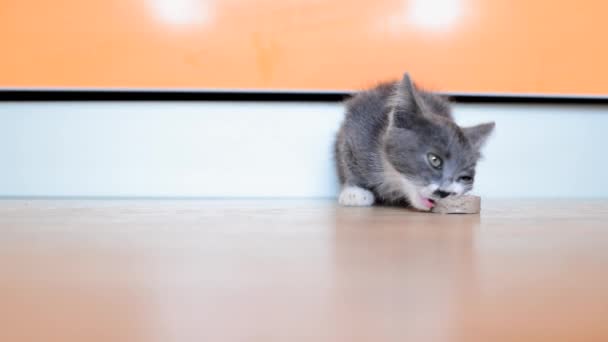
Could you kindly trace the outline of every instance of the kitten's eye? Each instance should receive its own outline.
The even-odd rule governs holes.
[[[457,179],[461,182],[469,183],[473,181],[473,178],[470,176],[462,176]]]
[[[429,162],[433,168],[437,169],[441,169],[443,162],[441,158],[436,155],[432,153],[429,153],[427,156]]]

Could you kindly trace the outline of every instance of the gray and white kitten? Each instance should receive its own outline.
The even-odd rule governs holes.
[[[346,102],[346,116],[338,134],[335,149],[338,174],[342,187],[338,203],[347,206],[369,206],[375,203],[388,204],[405,204],[424,211],[432,209],[436,201],[449,196],[459,196],[471,190],[474,182],[476,165],[481,155],[479,151],[496,126],[493,122],[470,127],[460,127],[454,122],[448,101],[440,96],[417,88],[406,73],[400,82],[386,83],[357,94]]]

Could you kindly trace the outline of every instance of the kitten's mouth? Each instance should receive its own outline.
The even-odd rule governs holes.
[[[430,210],[431,209],[435,206],[436,203],[434,199],[423,197],[421,195],[421,199],[423,204],[426,208]]]

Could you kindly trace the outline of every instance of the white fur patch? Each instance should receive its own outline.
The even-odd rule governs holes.
[[[388,117],[388,124],[386,130],[387,133],[392,127],[393,129],[394,123],[394,118],[395,110],[394,108],[389,112]]]
[[[434,184],[432,183],[427,186],[420,189],[420,194],[425,197],[430,198],[434,197],[434,193],[439,187],[439,185],[438,184]]]
[[[404,188],[404,191],[408,199],[411,206],[419,210],[426,211],[431,210],[424,203],[422,197],[422,193],[424,189],[417,186],[406,178],[402,176]],[[425,196],[426,198],[431,197],[429,196]]]
[[[425,192],[428,192],[428,187],[420,188],[422,187],[417,186],[413,183],[402,176],[403,180],[404,187],[404,191],[409,201],[411,206],[418,210],[427,211],[431,209],[426,206],[422,197],[430,198],[431,196],[426,194]]]
[[[342,190],[339,196],[339,204],[346,206],[370,206],[374,204],[375,198],[372,192],[363,188],[355,186],[345,186]]]
[[[459,196],[463,194],[465,189],[464,190],[464,186],[461,184],[456,182],[452,182],[445,190],[446,191],[454,193],[457,196]]]
[[[403,195],[406,187],[410,187],[411,183],[404,178],[402,174],[397,171],[390,163],[387,159],[383,150],[382,153],[382,160],[384,173],[383,176],[383,182],[380,187],[383,194],[389,199],[395,199]]]

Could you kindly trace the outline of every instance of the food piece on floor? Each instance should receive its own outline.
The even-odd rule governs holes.
[[[454,197],[448,197],[437,202],[435,206],[433,207],[432,212],[436,213],[447,214],[476,214],[480,212],[480,208],[481,200],[479,196],[465,195],[466,196]]]

